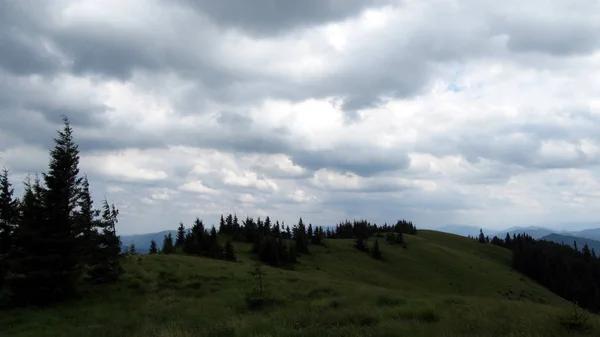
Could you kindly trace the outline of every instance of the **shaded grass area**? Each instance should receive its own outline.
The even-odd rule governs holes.
[[[106,287],[85,289],[83,301],[62,304],[52,309],[21,309],[0,313],[0,336],[34,337],[43,336],[165,336],[430,336],[565,336],[570,335],[593,336],[600,335],[600,324],[597,316],[582,312],[573,313],[573,306],[509,268],[510,252],[499,247],[484,245],[462,237],[430,231],[421,231],[418,236],[406,236],[408,249],[381,243],[384,260],[378,261],[352,248],[350,240],[327,240],[325,247],[311,247],[311,255],[300,257],[300,263],[292,270],[264,267],[265,302],[249,307],[247,298],[256,286],[256,280],[249,274],[253,267],[252,259],[243,252],[250,250],[248,245],[236,245],[241,262],[228,262],[181,255],[129,257],[123,260],[126,272],[118,284]],[[583,320],[586,329],[580,327]]]

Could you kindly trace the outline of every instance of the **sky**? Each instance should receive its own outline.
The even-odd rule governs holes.
[[[48,153],[63,113],[70,118],[81,153],[80,170],[88,175],[94,200],[109,199],[120,211],[119,231],[123,234],[142,233],[176,228],[180,220],[189,225],[197,216],[209,224],[217,223],[220,214],[234,213],[295,223],[301,217],[314,225],[331,225],[348,218],[363,218],[379,223],[410,219],[420,228],[454,223],[471,224],[500,229],[517,225],[597,221],[600,192],[600,1],[587,0],[521,1],[459,0],[301,0],[217,0],[4,0],[0,2],[0,165],[8,168],[18,195],[25,175],[47,171]]]

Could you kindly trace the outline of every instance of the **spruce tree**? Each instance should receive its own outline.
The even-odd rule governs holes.
[[[80,191],[80,198],[78,204],[79,208],[75,214],[76,226],[82,229],[82,234],[78,238],[78,246],[84,263],[88,264],[91,263],[94,258],[95,248],[99,243],[98,233],[95,227],[100,210],[94,210],[87,176],[84,176],[82,180],[82,185]]]
[[[150,248],[149,250],[149,254],[157,254],[158,252],[157,244],[155,240],[151,240]]]
[[[50,152],[50,160],[48,173],[43,174],[45,186],[42,195],[42,201],[44,208],[44,215],[43,238],[41,244],[45,252],[44,261],[45,276],[46,284],[53,289],[48,295],[48,299],[58,300],[70,297],[77,293],[77,287],[82,271],[82,260],[80,236],[85,232],[85,228],[75,221],[74,214],[79,203],[82,184],[82,179],[79,175],[79,150],[73,139],[73,131],[67,118],[63,116],[63,129],[58,131],[58,135],[54,140],[54,147]]]
[[[20,205],[21,215],[13,236],[12,249],[8,260],[10,272],[6,280],[11,296],[9,300],[12,305],[25,305],[49,303],[53,300],[51,295],[54,290],[54,284],[45,283],[49,273],[44,257],[46,243],[43,237],[45,223],[43,222],[44,210],[42,202],[42,191],[38,176],[34,180],[28,175],[24,182],[25,191]]]
[[[19,201],[13,197],[14,191],[11,187],[12,186],[8,178],[8,170],[4,169],[0,178],[0,289],[2,289],[4,282],[4,278],[8,271],[8,255],[13,243],[13,235],[18,221],[19,213]]]
[[[382,258],[382,254],[380,250],[379,244],[377,238],[373,246],[372,254],[373,258],[381,260]]]
[[[165,235],[163,243],[162,252],[165,254],[169,254],[173,253],[174,247],[173,241],[171,233],[167,233],[169,234]]]
[[[479,242],[481,243],[485,243],[486,241],[485,235],[484,234],[482,230],[483,229],[480,229],[480,233],[478,239]]]
[[[224,257],[226,260],[233,261],[237,261],[236,255],[234,249],[232,242],[229,240],[228,240],[225,246]]]
[[[177,232],[177,235],[175,243],[175,247],[183,247],[185,239],[185,233],[186,235],[185,228],[183,222],[180,222]]]
[[[114,204],[109,204],[105,198],[102,202],[101,218],[95,222],[97,230],[92,253],[91,265],[88,274],[94,283],[111,283],[116,281],[122,273],[122,268],[120,264],[119,257],[121,250],[121,241],[116,232],[116,225],[118,222],[118,217],[119,211],[115,208]]]
[[[226,224],[223,215],[220,216],[219,229],[219,234],[225,234],[227,233]]]
[[[8,253],[11,246],[11,237],[18,221],[19,209],[19,201],[13,197],[14,193],[14,190],[8,178],[8,171],[5,167],[0,178],[0,257],[1,257]]]

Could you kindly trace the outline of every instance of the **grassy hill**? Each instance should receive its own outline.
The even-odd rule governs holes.
[[[565,336],[571,333],[560,323],[561,317],[573,311],[573,305],[510,269],[510,251],[455,235],[431,231],[420,231],[417,236],[405,235],[409,249],[389,245],[380,239],[384,260],[379,261],[353,248],[351,240],[325,240],[326,247],[311,246],[311,255],[301,257],[293,270],[264,267],[264,288],[272,300],[260,308],[251,308],[244,298],[257,285],[257,279],[249,273],[255,265],[246,253],[251,246],[237,243],[236,248],[240,262],[229,262],[182,255],[151,255],[126,257],[124,261],[126,272],[118,284],[86,290],[83,300],[45,309],[19,309],[0,314],[1,336],[29,337],[52,336],[144,336],[178,337],[199,336],[488,336]],[[587,314],[592,329],[579,335],[596,336],[600,334],[600,321],[596,315]]]

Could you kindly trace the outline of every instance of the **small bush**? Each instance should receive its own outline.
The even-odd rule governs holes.
[[[409,321],[414,321],[430,323],[436,322],[440,320],[440,318],[434,310],[429,308],[430,309],[424,309],[416,311],[402,311],[397,314],[397,318],[402,320]]]
[[[329,305],[331,306],[329,307],[336,309],[341,307],[341,303],[337,300],[332,300]]]
[[[397,306],[405,304],[407,302],[403,299],[397,298],[385,295],[380,295],[379,297],[378,295],[376,302],[378,306]]]
[[[577,305],[579,304],[574,303],[573,310],[563,315],[559,318],[561,325],[565,327],[567,330],[574,331],[583,332],[591,329],[591,324],[589,318],[583,310]]]

